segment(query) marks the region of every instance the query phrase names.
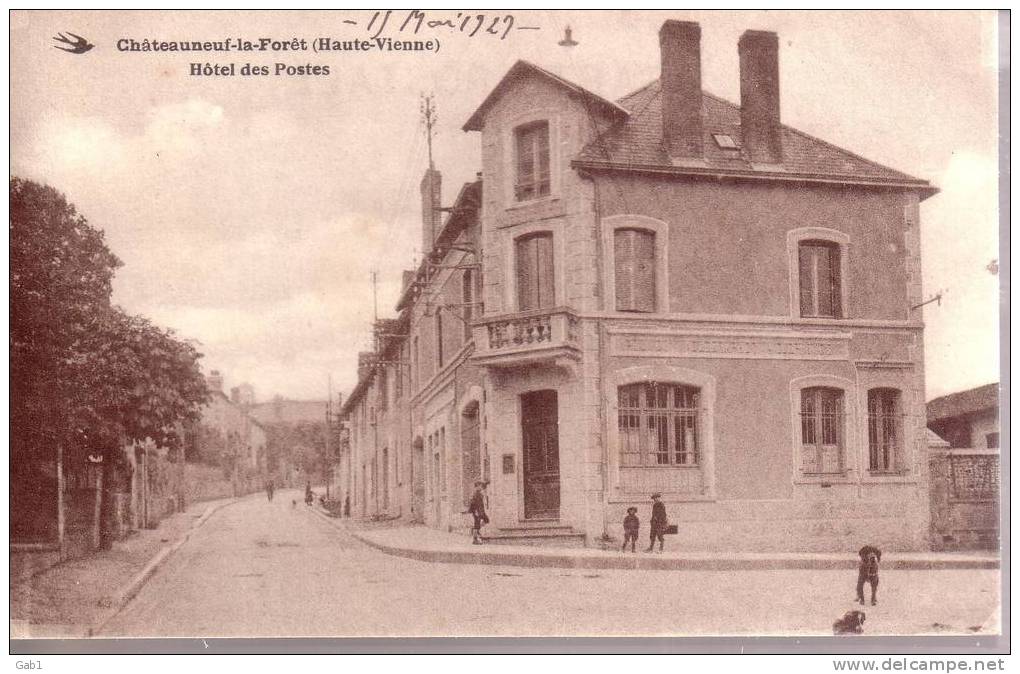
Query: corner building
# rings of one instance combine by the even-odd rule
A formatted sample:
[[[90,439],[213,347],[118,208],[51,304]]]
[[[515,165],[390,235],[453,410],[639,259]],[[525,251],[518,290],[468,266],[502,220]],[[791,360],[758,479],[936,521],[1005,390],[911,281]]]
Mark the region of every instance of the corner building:
[[[490,479],[491,532],[496,541],[528,539],[594,544],[605,535],[620,541],[626,507],[637,505],[646,536],[651,493],[660,492],[679,533],[669,544],[683,550],[846,551],[871,543],[887,549],[916,550],[929,547],[922,322],[914,306],[921,302],[919,203],[937,192],[930,184],[870,161],[781,124],[777,35],[749,30],[739,39],[741,105],[701,91],[699,24],[669,20],[660,29],[661,77],[613,102],[525,61],[515,63],[463,127],[481,135],[482,180],[465,187],[441,229],[435,218],[439,175],[430,169],[422,183],[426,261],[408,280],[400,309],[409,325],[396,366],[408,383],[404,461],[407,516],[441,528],[465,528],[464,503],[477,476]],[[359,400],[352,394],[344,408],[356,416]],[[368,391],[374,374],[358,383]]]

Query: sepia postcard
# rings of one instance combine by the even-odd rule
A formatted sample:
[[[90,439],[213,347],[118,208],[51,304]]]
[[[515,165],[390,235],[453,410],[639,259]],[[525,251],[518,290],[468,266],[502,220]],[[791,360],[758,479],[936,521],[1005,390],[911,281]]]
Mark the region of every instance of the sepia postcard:
[[[178,639],[199,651],[222,639],[491,638],[658,638],[658,650],[683,650],[688,639],[825,637],[830,652],[952,643],[961,648],[1008,648],[1008,597],[1002,596],[1008,463],[1008,382],[1000,377],[1000,291],[1008,282],[1008,259],[1000,259],[1000,68],[1008,69],[1008,18],[991,11],[590,11],[384,9],[332,11],[10,11],[9,369],[10,647],[23,654],[54,640],[142,650],[137,638]],[[793,638],[759,650],[800,651]]]

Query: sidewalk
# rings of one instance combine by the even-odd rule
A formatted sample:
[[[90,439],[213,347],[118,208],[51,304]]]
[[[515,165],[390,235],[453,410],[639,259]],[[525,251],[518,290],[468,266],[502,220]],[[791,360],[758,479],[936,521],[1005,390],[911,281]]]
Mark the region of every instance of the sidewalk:
[[[156,529],[146,529],[113,544],[112,549],[99,552],[91,556],[59,564],[24,582],[11,586],[10,621],[10,638],[80,638],[90,636],[93,630],[117,613],[164,560],[178,547],[215,511],[238,500],[234,498],[195,503],[184,511],[165,518]]]
[[[389,554],[425,561],[451,563],[589,569],[698,570],[773,569],[857,569],[858,560],[855,554],[829,553],[774,553],[708,552],[622,553],[616,550],[560,548],[504,545],[472,545],[466,535],[445,532],[422,526],[411,526],[380,528],[362,528],[358,524],[326,517],[366,544]],[[1001,562],[997,553],[976,551],[967,553],[889,552],[883,555],[882,568],[891,570],[944,569],[998,569]]]

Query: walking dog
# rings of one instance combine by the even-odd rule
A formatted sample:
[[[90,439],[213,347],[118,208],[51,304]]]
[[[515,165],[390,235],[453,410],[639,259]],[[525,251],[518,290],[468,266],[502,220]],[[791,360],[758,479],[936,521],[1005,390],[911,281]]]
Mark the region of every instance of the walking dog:
[[[857,601],[861,604],[865,604],[864,593],[864,586],[866,582],[870,584],[871,588],[871,605],[877,605],[876,595],[879,582],[879,564],[882,552],[876,547],[869,545],[865,545],[859,552],[860,561],[857,585]]]

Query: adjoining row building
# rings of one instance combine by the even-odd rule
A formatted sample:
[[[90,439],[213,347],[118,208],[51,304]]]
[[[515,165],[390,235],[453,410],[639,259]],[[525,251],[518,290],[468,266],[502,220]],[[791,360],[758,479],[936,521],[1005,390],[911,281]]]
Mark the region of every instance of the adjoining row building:
[[[739,40],[740,105],[701,90],[700,26],[669,20],[660,29],[661,77],[614,102],[523,60],[512,67],[463,126],[481,137],[481,173],[444,208],[440,172],[429,166],[421,182],[424,261],[405,277],[396,318],[376,323],[376,350],[359,355],[359,380],[340,411],[346,429],[334,487],[358,517],[398,517],[443,529],[467,528],[466,506],[475,479],[489,480],[492,538],[556,538],[593,545],[600,539],[621,538],[624,512],[633,504],[647,523],[650,493],[661,492],[680,547],[691,550],[848,550],[867,542],[889,549],[926,548],[929,525],[922,320],[919,204],[938,191],[928,184],[781,124],[777,34],[747,30]]]

